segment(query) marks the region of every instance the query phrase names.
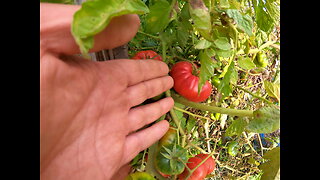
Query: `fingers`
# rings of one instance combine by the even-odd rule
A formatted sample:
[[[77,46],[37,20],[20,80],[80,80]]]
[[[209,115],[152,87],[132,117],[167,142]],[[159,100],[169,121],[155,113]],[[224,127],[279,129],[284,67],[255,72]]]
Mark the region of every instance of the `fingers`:
[[[134,108],[129,111],[128,120],[130,131],[131,132],[135,131],[145,126],[146,125],[151,123],[162,116],[162,115],[166,113],[173,107],[174,103],[173,98],[169,97],[160,100],[154,103]]]
[[[102,62],[98,62],[100,65],[101,71],[106,73],[109,74],[111,73],[118,78],[117,81],[126,81],[124,82],[123,82],[126,86],[127,87],[135,85],[141,82],[157,78],[168,75],[169,69],[166,63],[160,61],[154,60],[136,60],[120,59],[116,59],[118,60],[113,60]],[[155,96],[158,95],[157,93]]]
[[[173,81],[172,77],[168,76],[158,78],[149,80],[148,81],[144,81],[136,85],[128,87],[127,89],[127,93],[130,107],[132,107],[140,104],[145,101],[145,100],[156,96],[167,90],[169,90],[173,85]]]
[[[124,149],[124,156],[123,163],[127,163],[133,159],[139,152],[149,147],[154,143],[160,139],[167,131],[169,128],[169,123],[165,120],[164,120],[157,123],[150,127],[127,136]]]
[[[43,51],[50,51],[55,53],[72,55],[80,53],[79,48],[74,39],[71,33],[71,26],[73,18],[74,13],[82,7],[78,5],[64,5],[60,4],[40,3],[40,46]],[[117,47],[126,43],[132,39],[138,30],[140,23],[139,17],[134,14],[125,15],[113,18],[105,30],[98,34],[94,38],[94,48],[89,52],[95,52],[104,49],[111,49]]]

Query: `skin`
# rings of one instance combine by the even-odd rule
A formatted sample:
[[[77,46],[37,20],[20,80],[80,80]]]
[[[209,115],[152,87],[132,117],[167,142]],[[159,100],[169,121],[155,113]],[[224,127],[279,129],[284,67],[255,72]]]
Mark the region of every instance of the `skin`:
[[[165,98],[154,103],[141,106],[137,106],[147,99],[155,96],[173,87],[173,79],[168,75],[169,69],[165,63],[154,60],[131,60],[125,59],[100,62],[90,61],[74,55],[81,53],[71,34],[70,30],[73,14],[81,7],[74,5],[48,4],[40,3],[40,175],[42,179],[49,180],[53,179],[58,180],[91,180],[124,179],[130,170],[129,162],[141,151],[150,146],[164,135],[169,127],[168,121],[164,120],[142,130],[137,130],[153,122],[172,108],[174,103],[172,98]],[[95,36],[95,44],[91,52],[117,47],[131,40],[138,30],[140,23],[138,16],[132,14],[114,18],[103,32]]]

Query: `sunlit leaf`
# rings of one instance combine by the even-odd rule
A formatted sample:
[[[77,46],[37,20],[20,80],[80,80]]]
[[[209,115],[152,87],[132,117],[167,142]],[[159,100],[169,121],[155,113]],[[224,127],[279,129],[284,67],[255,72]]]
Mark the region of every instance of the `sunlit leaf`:
[[[199,79],[200,77],[198,88],[198,92],[201,92],[201,90],[203,86],[206,82],[208,80],[212,77],[213,77],[214,73],[214,68],[218,66],[217,65],[213,60],[211,57],[214,55],[214,51],[213,50],[205,49],[201,51],[199,55],[200,59],[201,66],[200,68]]]
[[[276,108],[273,106],[267,107],[269,106],[266,106],[254,111],[254,116],[252,120],[251,120],[246,128],[251,132],[258,133],[271,133],[275,131],[280,128],[280,110]]]
[[[239,119],[234,120],[231,125],[227,128],[226,132],[226,136],[231,136],[235,135],[237,136],[241,135],[243,131],[244,131],[247,124],[247,123],[243,118],[239,118]]]
[[[250,36],[254,35],[253,34],[252,32],[253,26],[253,22],[251,16],[247,14],[248,15],[243,15],[236,9],[227,9],[226,12],[226,14],[236,22],[238,28],[242,31],[246,33]]]
[[[238,61],[238,65],[243,69],[248,70],[252,69],[256,67],[254,63],[252,62],[251,58],[247,57],[245,58],[240,58]]]
[[[103,30],[109,23],[113,17],[119,16],[127,14],[143,14],[149,12],[148,7],[140,0],[109,0],[107,4],[105,0],[93,0],[91,1],[87,1],[83,3],[81,8],[74,14],[73,19],[71,30],[74,38],[76,42],[79,46],[82,53],[87,53],[93,46],[94,41],[93,40],[93,36],[97,34]]]
[[[155,2],[155,4],[150,7],[150,13],[147,15],[146,20],[146,27],[145,31],[148,33],[152,33],[151,34],[160,32],[164,30],[172,19],[174,18],[170,17],[171,11],[170,5],[168,1],[164,0],[159,0]]]
[[[264,83],[264,87],[269,96],[276,98],[279,102],[280,100],[280,84],[271,83],[271,82],[265,80]]]
[[[260,168],[263,172],[262,177],[261,175],[261,180],[276,180],[280,179],[280,147],[277,147],[273,149],[264,154],[263,158],[267,160],[268,161],[264,163],[259,166],[259,170]]]

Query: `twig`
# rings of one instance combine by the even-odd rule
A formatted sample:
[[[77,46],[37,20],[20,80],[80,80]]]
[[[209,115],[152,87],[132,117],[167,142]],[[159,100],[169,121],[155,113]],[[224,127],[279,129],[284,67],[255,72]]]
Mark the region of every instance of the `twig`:
[[[180,122],[173,109],[172,109],[169,111],[172,118],[174,122],[177,126],[179,131],[182,136],[182,140],[181,145],[183,147],[185,146],[186,136],[185,132],[184,131],[180,126],[181,123]],[[168,89],[165,93],[167,97],[171,97],[170,89],[169,91]]]
[[[257,133],[258,138],[261,150],[261,156],[263,156],[263,147],[261,139],[259,133]]]
[[[212,106],[199,103],[192,102],[180,96],[179,96],[173,92],[172,91],[171,97],[177,102],[200,110],[213,112],[223,114],[227,114],[233,116],[242,116],[253,117],[253,111],[251,110],[240,110],[227,108]]]
[[[140,33],[152,38],[157,39],[155,40],[160,40],[160,38],[156,36],[150,34],[140,31],[137,32]]]
[[[210,118],[195,114],[192,113],[188,111],[182,109],[176,106],[172,107],[176,110],[180,111],[181,112],[185,113],[194,117],[197,117],[208,120],[212,120]]]
[[[253,152],[260,156],[260,154],[256,152],[252,145],[251,144],[251,143],[248,138],[245,132],[243,132],[243,134],[247,142],[247,143]]]
[[[244,91],[252,96],[261,100],[269,104],[273,104],[272,105],[274,104],[270,101],[262,97],[257,95],[246,89],[234,84],[232,84],[233,86]]]

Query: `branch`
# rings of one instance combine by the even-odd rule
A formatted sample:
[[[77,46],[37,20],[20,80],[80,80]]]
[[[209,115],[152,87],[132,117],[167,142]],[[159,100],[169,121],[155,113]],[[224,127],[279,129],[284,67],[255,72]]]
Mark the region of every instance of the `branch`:
[[[253,117],[253,111],[251,110],[240,110],[227,108],[212,106],[207,105],[199,103],[192,102],[180,96],[173,92],[172,91],[171,96],[176,102],[177,102],[187,106],[195,108],[200,110],[214,112],[214,113],[227,114],[233,116],[242,116]]]

